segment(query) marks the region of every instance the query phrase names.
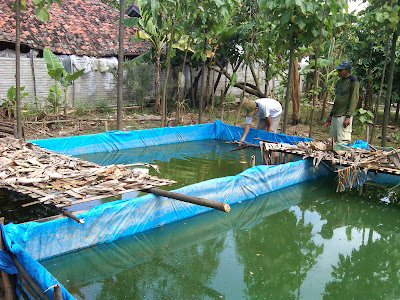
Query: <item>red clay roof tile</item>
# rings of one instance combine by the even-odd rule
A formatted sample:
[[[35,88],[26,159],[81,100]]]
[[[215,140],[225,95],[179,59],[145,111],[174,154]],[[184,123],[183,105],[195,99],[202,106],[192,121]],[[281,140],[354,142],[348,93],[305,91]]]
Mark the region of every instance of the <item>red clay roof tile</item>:
[[[112,8],[98,1],[80,0],[62,0],[62,5],[60,6],[56,3],[52,4],[49,10],[50,20],[45,22],[38,20],[34,15],[34,9],[31,1],[27,2],[27,10],[21,12],[21,43],[28,45],[32,48],[37,49],[41,49],[48,47],[55,53],[93,56],[98,57],[113,56],[118,54],[118,28],[119,12]],[[15,43],[15,13],[11,12],[11,7],[13,0],[0,0],[0,41],[10,42]],[[140,55],[149,49],[149,44],[144,41],[137,41],[130,39],[138,29],[131,27],[125,29],[124,55]]]

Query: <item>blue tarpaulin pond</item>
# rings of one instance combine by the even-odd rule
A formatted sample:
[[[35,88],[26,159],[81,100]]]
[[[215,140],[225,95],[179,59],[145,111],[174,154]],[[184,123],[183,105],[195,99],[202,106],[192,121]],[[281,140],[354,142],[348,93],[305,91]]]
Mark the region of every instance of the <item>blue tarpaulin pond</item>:
[[[8,253],[12,253],[29,275],[49,298],[53,299],[53,285],[59,282],[38,261],[75,251],[95,245],[109,242],[210,211],[210,208],[153,195],[147,195],[135,198],[119,200],[99,205],[76,216],[85,219],[85,224],[79,224],[68,218],[57,219],[45,222],[30,222],[19,224],[9,223],[1,228],[7,251],[0,251],[0,268],[11,275],[17,271]],[[72,155],[112,151],[166,144],[213,139],[231,141],[238,140],[244,128],[225,124],[217,120],[213,123],[132,131],[114,131],[98,134],[30,141],[42,147],[62,153]],[[310,160],[300,160],[295,162],[274,166],[261,165],[250,168],[237,175],[213,179],[180,188],[175,192],[221,201],[232,205],[242,201],[256,198],[261,195],[306,181],[313,180],[321,176],[325,176],[333,172],[330,166],[322,163],[316,170]],[[256,144],[261,139],[270,141],[291,143],[310,139],[282,134],[276,134],[260,130],[251,129],[245,141]],[[67,290],[61,286],[64,299],[74,299]]]

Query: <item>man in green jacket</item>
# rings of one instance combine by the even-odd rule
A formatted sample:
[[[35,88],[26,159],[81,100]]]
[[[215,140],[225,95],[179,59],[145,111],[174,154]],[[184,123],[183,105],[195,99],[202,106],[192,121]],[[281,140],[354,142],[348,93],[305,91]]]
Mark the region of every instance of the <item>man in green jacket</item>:
[[[353,116],[359,97],[359,80],[350,73],[351,65],[348,60],[343,60],[335,67],[337,70],[340,78],[336,85],[335,98],[334,104],[331,113],[327,120],[331,125],[329,136],[333,138],[336,143],[351,143],[352,124]]]

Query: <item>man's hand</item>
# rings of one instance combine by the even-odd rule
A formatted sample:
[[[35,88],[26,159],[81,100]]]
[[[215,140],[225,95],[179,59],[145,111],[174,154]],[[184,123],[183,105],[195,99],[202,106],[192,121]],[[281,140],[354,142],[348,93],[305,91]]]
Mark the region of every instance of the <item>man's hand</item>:
[[[267,131],[272,132],[273,132],[272,128],[273,127],[269,126],[267,127]]]
[[[250,129],[250,124],[245,124],[243,134],[239,141],[239,145],[243,145],[241,144],[246,143],[244,141]]]
[[[326,123],[330,124],[332,120],[332,116],[331,115],[327,118]]]
[[[350,125],[350,118],[346,117],[343,122],[343,127],[345,128]]]

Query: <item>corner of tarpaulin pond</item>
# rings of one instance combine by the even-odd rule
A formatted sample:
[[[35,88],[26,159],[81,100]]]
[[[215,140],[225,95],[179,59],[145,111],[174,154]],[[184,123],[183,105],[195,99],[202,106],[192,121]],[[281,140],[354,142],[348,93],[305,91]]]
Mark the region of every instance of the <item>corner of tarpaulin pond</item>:
[[[54,299],[54,289],[57,283],[60,288],[62,299],[75,299],[63,286],[57,279],[53,276],[39,263],[24,249],[16,242],[11,239],[4,225],[0,224],[1,237],[3,242],[4,250],[0,250],[0,269],[4,272],[2,276],[7,276],[10,274],[15,274],[16,284],[13,285],[15,288],[14,292],[18,299],[26,299],[21,295],[24,293],[31,299],[43,299],[43,297],[47,297],[46,299]]]

